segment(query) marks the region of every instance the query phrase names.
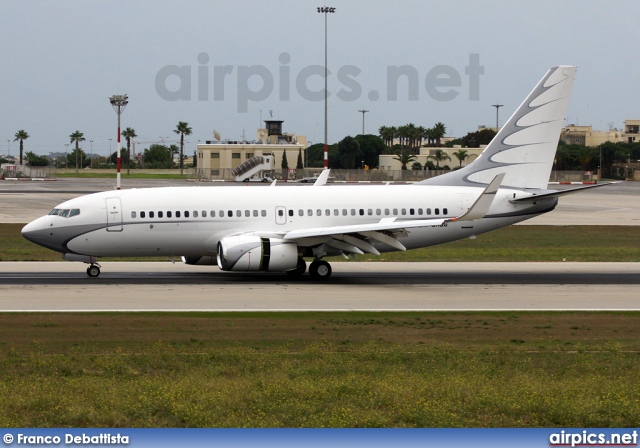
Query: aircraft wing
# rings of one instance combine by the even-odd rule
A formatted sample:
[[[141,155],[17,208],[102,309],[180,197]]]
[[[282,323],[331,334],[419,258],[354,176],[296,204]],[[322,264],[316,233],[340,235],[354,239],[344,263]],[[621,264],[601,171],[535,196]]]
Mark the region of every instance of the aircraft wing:
[[[321,241],[328,246],[348,253],[361,254],[365,252],[379,255],[379,251],[370,244],[367,240],[373,240],[403,251],[407,248],[399,242],[397,237],[405,234],[409,229],[441,226],[447,222],[464,221],[470,221],[482,218],[486,215],[504,178],[504,173],[497,174],[474,203],[464,214],[459,217],[409,220],[399,220],[395,218],[384,218],[376,223],[354,225],[323,227],[288,231],[284,236],[284,240],[293,240],[302,245]]]
[[[309,242],[321,240],[328,246],[350,253],[359,254],[372,253],[377,255],[381,254],[366,240],[374,240],[403,251],[407,248],[397,240],[395,235],[403,234],[407,229],[442,225],[449,218],[415,220],[407,221],[398,221],[394,218],[383,218],[377,223],[354,225],[323,227],[290,231],[284,236],[284,240],[293,240],[304,246],[305,240]]]

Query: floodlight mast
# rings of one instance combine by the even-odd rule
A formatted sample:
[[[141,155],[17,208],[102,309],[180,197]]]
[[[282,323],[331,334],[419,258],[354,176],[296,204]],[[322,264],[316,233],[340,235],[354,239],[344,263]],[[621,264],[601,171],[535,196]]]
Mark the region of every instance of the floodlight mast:
[[[324,6],[317,8],[317,12],[324,14],[324,81],[325,85],[324,92],[324,168],[328,169],[328,118],[328,109],[327,100],[328,96],[327,83],[328,74],[327,57],[327,14],[336,12],[336,8]]]
[[[117,190],[121,190],[121,153],[120,128],[121,130],[120,121],[120,117],[125,108],[128,103],[128,97],[125,93],[125,95],[114,95],[109,98],[110,103],[116,112],[118,117],[117,144],[117,179],[116,186]]]

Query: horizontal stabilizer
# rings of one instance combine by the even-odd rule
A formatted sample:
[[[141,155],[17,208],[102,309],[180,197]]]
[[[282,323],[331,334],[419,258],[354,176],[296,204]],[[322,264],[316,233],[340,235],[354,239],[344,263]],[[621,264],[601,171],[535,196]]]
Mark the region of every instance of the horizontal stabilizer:
[[[544,190],[544,192],[539,194],[534,193],[533,195],[519,198],[514,198],[509,200],[509,202],[514,203],[534,203],[542,199],[554,198],[583,191],[588,189],[600,187],[614,184],[619,182],[609,182],[611,183],[606,183],[590,185],[571,189],[567,190],[560,190],[550,191]]]

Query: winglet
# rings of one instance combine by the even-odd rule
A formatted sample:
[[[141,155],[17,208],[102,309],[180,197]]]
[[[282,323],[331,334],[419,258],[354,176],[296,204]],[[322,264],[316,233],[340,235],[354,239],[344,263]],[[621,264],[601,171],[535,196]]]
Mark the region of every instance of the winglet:
[[[450,219],[452,221],[470,221],[482,218],[486,215],[505,176],[505,173],[500,173],[494,177],[494,178],[466,213],[459,217]]]
[[[325,185],[326,184],[329,177],[330,169],[324,169],[313,185],[314,187],[321,186]]]

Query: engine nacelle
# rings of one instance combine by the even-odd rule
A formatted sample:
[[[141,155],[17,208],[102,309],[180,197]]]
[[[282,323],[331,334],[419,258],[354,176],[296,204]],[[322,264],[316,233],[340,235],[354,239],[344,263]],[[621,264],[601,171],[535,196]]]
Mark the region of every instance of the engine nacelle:
[[[259,271],[282,272],[296,268],[298,260],[298,251],[295,243],[273,238],[262,238],[258,236],[242,235],[223,238],[219,241],[217,263],[220,269],[226,271]]]

